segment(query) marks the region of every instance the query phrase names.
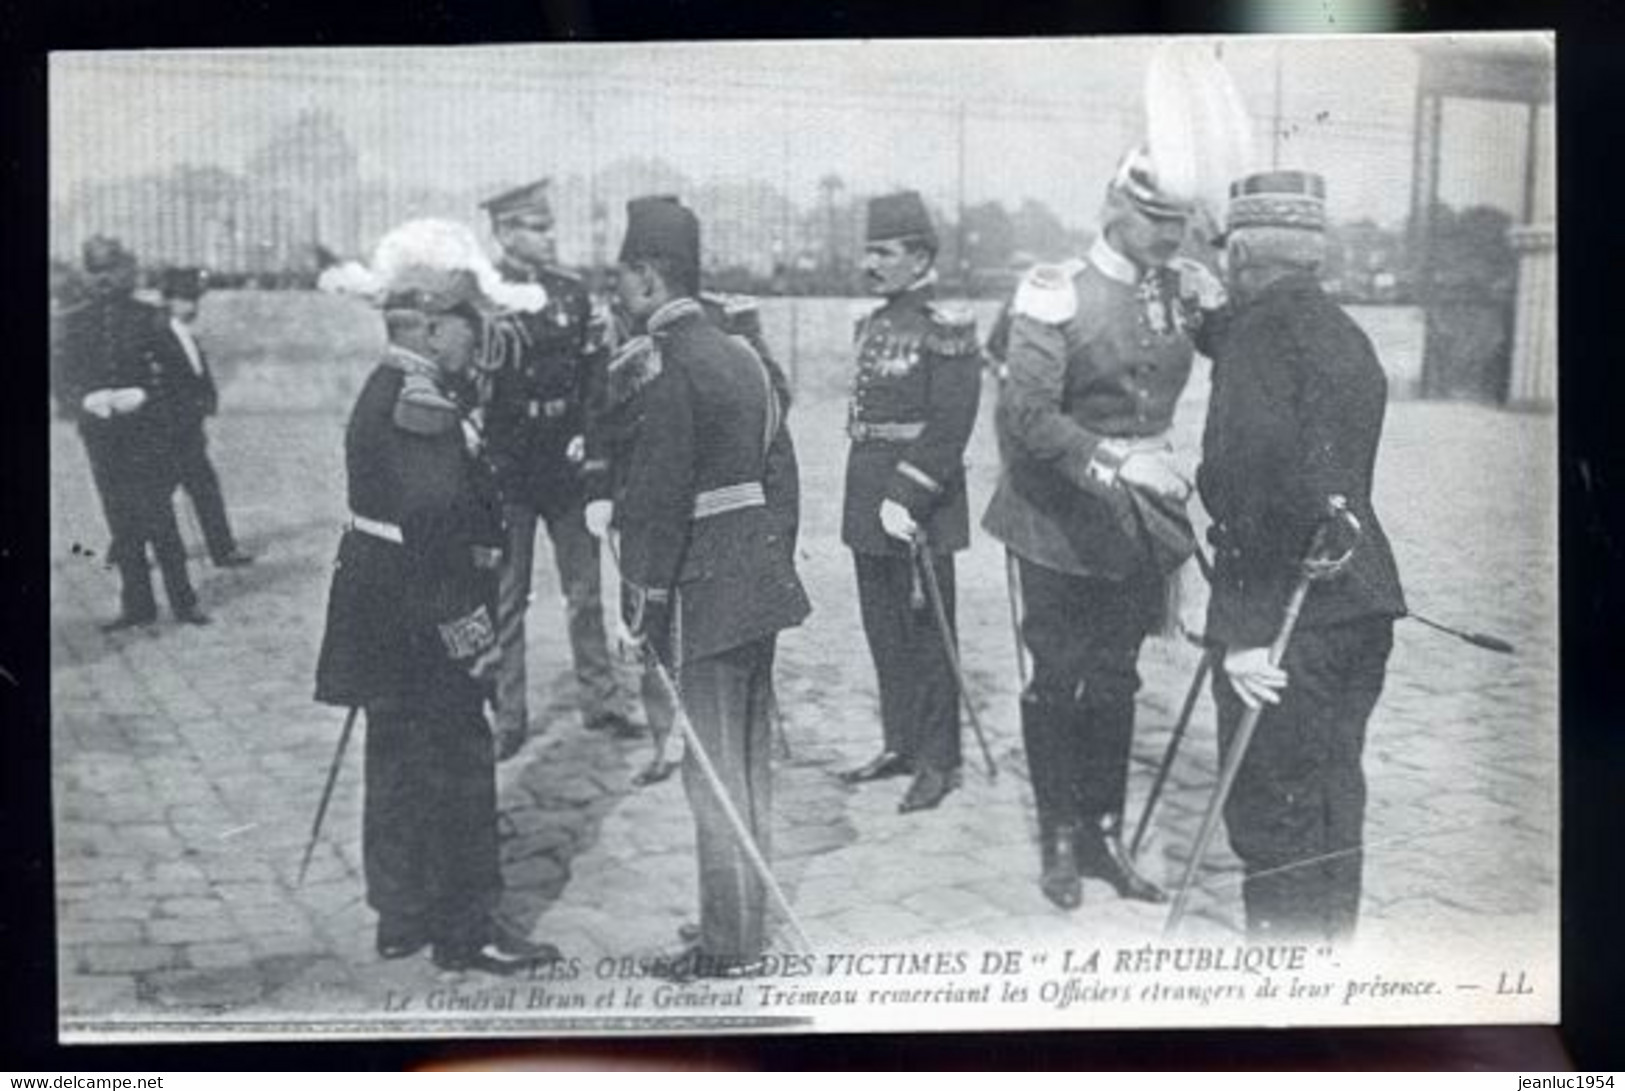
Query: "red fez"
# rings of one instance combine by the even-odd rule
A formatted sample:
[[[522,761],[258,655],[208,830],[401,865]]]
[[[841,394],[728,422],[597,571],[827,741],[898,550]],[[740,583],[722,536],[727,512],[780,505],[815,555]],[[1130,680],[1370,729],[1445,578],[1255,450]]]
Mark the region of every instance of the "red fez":
[[[620,264],[629,264],[642,260],[663,259],[672,263],[687,276],[689,287],[697,288],[700,278],[700,224],[695,214],[672,197],[663,195],[635,198],[627,203],[627,227],[619,257]]]
[[[868,207],[866,240],[872,243],[899,240],[918,240],[935,250],[938,245],[938,238],[923,200],[917,191],[908,190],[869,199]]]

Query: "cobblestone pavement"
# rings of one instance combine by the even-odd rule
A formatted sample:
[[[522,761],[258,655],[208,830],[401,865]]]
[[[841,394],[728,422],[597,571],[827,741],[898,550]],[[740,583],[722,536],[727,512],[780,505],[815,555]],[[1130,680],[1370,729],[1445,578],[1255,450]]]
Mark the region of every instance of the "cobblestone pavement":
[[[229,415],[213,424],[213,447],[240,535],[259,563],[224,573],[193,563],[211,628],[159,626],[106,637],[96,628],[116,607],[116,577],[99,561],[106,539],[78,440],[66,424],[52,427],[53,758],[60,969],[65,1016],[147,1018],[375,1011],[384,993],[435,979],[426,959],[383,964],[371,953],[373,917],[363,901],[359,854],[359,747],[351,750],[306,884],[293,880],[343,714],[309,700],[329,569],[343,514],[340,418],[314,415]],[[1370,728],[1366,933],[1521,935],[1556,931],[1555,420],[1462,405],[1399,403],[1391,407],[1378,495],[1413,608],[1515,640],[1516,658],[1481,653],[1414,624],[1400,625],[1385,695]],[[838,402],[806,399],[791,417],[804,463],[803,569],[816,614],[782,641],[777,680],[791,754],[776,771],[775,858],[781,881],[816,944],[832,949],[926,942],[995,945],[1078,935],[1154,939],[1163,911],[1120,901],[1092,880],[1076,915],[1057,912],[1038,894],[1029,791],[1019,750],[1014,657],[1001,551],[983,535],[959,560],[963,657],[1002,775],[989,782],[967,729],[965,786],[933,814],[897,816],[901,781],[850,790],[832,776],[876,745],[875,684],[858,621],[850,559],[837,540],[843,442]],[[696,905],[692,826],[678,780],[638,792],[629,786],[647,745],[586,734],[575,715],[552,563],[539,557],[532,620],[532,697],[543,729],[499,775],[510,918],[585,960],[669,949]],[[1156,879],[1176,880],[1215,774],[1211,701],[1205,697],[1141,861]],[[1131,792],[1132,814],[1144,796],[1196,660],[1189,646],[1148,644]],[[1238,873],[1220,838],[1195,902],[1194,933],[1235,938],[1240,917]],[[972,510],[984,507],[997,466],[986,414],[973,445]],[[1194,439],[1202,406],[1182,410],[1184,438]]]

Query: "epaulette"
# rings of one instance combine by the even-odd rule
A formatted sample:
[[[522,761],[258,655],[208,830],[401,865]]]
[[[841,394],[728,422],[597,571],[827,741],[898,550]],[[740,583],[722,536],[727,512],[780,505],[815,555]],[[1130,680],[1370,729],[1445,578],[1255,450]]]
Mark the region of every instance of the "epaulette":
[[[661,354],[650,335],[640,335],[631,339],[619,348],[608,362],[608,400],[611,405],[619,405],[651,382],[661,373],[663,366]]]
[[[1083,267],[1081,262],[1073,260],[1057,264],[1043,264],[1034,266],[1022,280],[1016,291],[1012,304],[1012,312],[1048,324],[1060,324],[1069,320],[1077,313],[1078,303],[1074,279]]]
[[[720,307],[726,316],[733,318],[755,313],[759,307],[757,299],[753,296],[733,293],[705,292],[701,295],[702,301]]]
[[[407,432],[422,435],[438,435],[458,428],[460,417],[459,407],[437,388],[429,377],[407,373],[394,407],[393,420],[396,426]]]
[[[927,305],[927,314],[930,322],[922,341],[925,351],[942,356],[963,356],[978,353],[979,347],[975,315],[968,306],[933,302]]]

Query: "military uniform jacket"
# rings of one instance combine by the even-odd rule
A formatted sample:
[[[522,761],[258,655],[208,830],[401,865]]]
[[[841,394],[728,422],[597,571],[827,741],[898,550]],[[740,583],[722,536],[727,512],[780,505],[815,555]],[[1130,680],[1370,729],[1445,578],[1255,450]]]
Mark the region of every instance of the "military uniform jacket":
[[[1371,501],[1373,472],[1388,395],[1386,378],[1368,337],[1327,297],[1313,276],[1301,275],[1277,281],[1251,302],[1233,309],[1213,342],[1214,378],[1198,482],[1201,498],[1214,520],[1215,576],[1207,623],[1207,636],[1228,646],[1264,647],[1277,635],[1302,559],[1333,495],[1343,497],[1365,531],[1350,564],[1339,576],[1312,585],[1298,622],[1301,627],[1321,626],[1373,615],[1402,616],[1405,607],[1393,555]]]
[[[621,529],[623,574],[630,592],[623,601],[633,631],[643,631],[654,606],[670,618],[670,632],[664,635],[680,662],[712,656],[799,624],[811,610],[788,547],[797,521],[795,484],[782,478],[788,463],[772,454],[774,445],[786,441],[780,404],[766,367],[743,345],[714,326],[696,300],[684,299],[667,304],[650,319],[650,336],[661,361],[660,373],[644,390],[644,417],[617,517]]]
[[[501,271],[509,280],[540,284],[548,294],[547,304],[535,314],[509,314],[494,325],[498,337],[505,343],[500,361],[491,375],[485,398],[485,425],[491,458],[505,500],[532,506],[550,518],[582,502],[581,465],[568,457],[569,444],[585,431],[585,402],[594,370],[603,368],[597,356],[603,352],[589,294],[580,280],[564,271],[504,263]]]
[[[61,314],[52,369],[54,392],[62,408],[72,414],[87,438],[107,453],[112,469],[121,474],[166,473],[169,466],[166,418],[173,405],[174,390],[161,363],[160,323],[168,320],[161,310],[127,296],[97,297]],[[140,388],[147,393],[147,401],[136,411],[101,419],[83,409],[84,398],[97,390]]]
[[[857,360],[848,415],[848,432],[852,441],[846,467],[842,541],[858,553],[907,555],[908,545],[886,534],[878,517],[882,502],[889,499],[906,506],[935,552],[958,551],[968,546],[968,511],[965,484],[964,453],[976,420],[981,395],[981,357],[973,316],[961,309],[951,309],[933,302],[933,287],[927,282],[891,298],[856,325]]]
[[[1167,432],[1190,373],[1194,352],[1190,336],[1199,311],[1178,295],[1178,274],[1172,270],[1141,271],[1099,238],[1086,260],[1034,268],[1023,281],[1011,306],[996,418],[1003,467],[996,491],[983,518],[983,527],[1022,558],[1063,573],[1121,579],[1149,561],[1166,571],[1188,556],[1193,543],[1183,507],[1129,492],[1101,445],[1103,440],[1159,437]]]
[[[502,529],[497,494],[468,418],[442,393],[434,365],[413,354],[393,348],[366,381],[350,418],[345,440],[348,495],[354,525],[343,536],[331,586],[325,635],[318,664],[316,699],[349,706],[390,698],[411,699],[495,644],[496,573]]]
[[[603,320],[615,348],[604,355],[604,376],[592,385],[594,395],[589,406],[585,462],[582,470],[588,500],[609,500],[619,505],[623,498],[631,459],[643,419],[642,391],[660,372],[663,363],[649,335],[636,336],[606,316]],[[767,368],[779,398],[781,417],[787,419],[792,394],[787,378],[766,344],[755,299],[745,296],[704,293],[698,298],[706,317],[724,333],[742,341]],[[770,475],[780,484],[782,508],[790,517],[786,546],[793,551],[798,529],[799,499],[799,473],[794,446],[786,423],[770,446]]]

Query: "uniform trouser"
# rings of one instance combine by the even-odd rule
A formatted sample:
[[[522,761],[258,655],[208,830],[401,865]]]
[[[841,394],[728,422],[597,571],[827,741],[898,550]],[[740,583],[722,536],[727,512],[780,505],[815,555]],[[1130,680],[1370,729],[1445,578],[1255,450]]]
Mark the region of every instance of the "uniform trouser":
[[[680,675],[682,699],[698,743],[709,757],[736,811],[749,830],[764,860],[771,860],[771,716],[775,638],[769,636],[721,653],[682,664]],[[701,948],[707,956],[719,959],[752,959],[762,952],[766,943],[766,888],[746,857],[691,746],[683,762],[683,783],[696,823],[699,870]]]
[[[1352,935],[1358,919],[1363,864],[1362,837],[1366,792],[1361,762],[1367,723],[1381,692],[1392,641],[1392,621],[1384,617],[1295,632],[1282,664],[1290,680],[1278,705],[1265,707],[1225,807],[1226,828],[1232,848],[1244,864],[1244,902],[1250,936],[1343,939]],[[1215,674],[1213,689],[1218,710],[1221,754],[1227,755],[1245,709],[1221,671]]]
[[[237,552],[237,545],[229,523],[218,476],[208,456],[206,435],[203,422],[181,426],[176,437],[175,466],[180,486],[190,499],[197,514],[210,558],[217,563]]]
[[[130,450],[131,445],[100,431],[84,431],[82,435],[111,538],[109,558],[119,570],[121,581],[121,613],[128,618],[152,618],[157,614],[147,553],[149,544],[158,563],[172,610],[179,615],[195,608],[197,600],[187,569],[185,548],[178,529],[171,498],[173,490],[167,475]]]
[[[437,944],[453,946],[484,943],[501,888],[493,744],[481,707],[481,692],[469,679],[448,678],[412,699],[383,700],[367,704],[363,851],[368,903],[384,918],[424,928]]]
[[[877,675],[884,749],[909,759],[916,767],[950,771],[961,765],[961,729],[957,686],[924,581],[925,571],[917,571],[912,557],[854,552],[860,613]],[[932,554],[950,633],[956,633],[955,571],[952,554]],[[921,601],[914,605],[916,587]]]
[[[1092,829],[1119,825],[1126,801],[1127,775],[1134,727],[1135,697],[1141,683],[1136,660],[1162,600],[1161,581],[1145,570],[1123,581],[1072,575],[1020,560],[1023,605],[1022,636],[1032,656],[1033,676],[1023,700],[1023,731],[1041,833],[1046,840],[1057,825],[1077,825]]]
[[[576,505],[545,521],[566,605],[567,622],[582,712],[589,726],[611,714],[633,720],[632,698],[619,680],[606,639],[602,602],[598,540],[586,530],[582,506]],[[528,720],[526,645],[525,624],[531,594],[537,509],[508,503],[503,507],[509,535],[499,592],[501,658],[498,671],[496,708],[499,725],[506,732],[525,732]]]

